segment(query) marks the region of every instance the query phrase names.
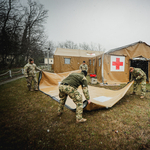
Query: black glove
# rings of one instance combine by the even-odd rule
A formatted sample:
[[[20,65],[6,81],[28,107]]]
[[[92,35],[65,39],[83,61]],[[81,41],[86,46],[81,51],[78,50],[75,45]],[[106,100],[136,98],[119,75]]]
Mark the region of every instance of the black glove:
[[[132,81],[136,81],[136,78],[133,78]]]

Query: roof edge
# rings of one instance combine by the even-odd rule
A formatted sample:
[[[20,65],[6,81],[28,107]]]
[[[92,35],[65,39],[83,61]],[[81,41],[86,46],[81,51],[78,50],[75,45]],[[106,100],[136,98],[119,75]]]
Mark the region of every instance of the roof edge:
[[[127,45],[113,49],[108,50],[110,51],[105,52],[105,54],[108,54],[112,52],[117,51],[122,49],[127,48],[131,46],[133,46],[139,43],[143,43],[150,47],[150,45],[149,45],[146,43],[142,41],[140,41]]]

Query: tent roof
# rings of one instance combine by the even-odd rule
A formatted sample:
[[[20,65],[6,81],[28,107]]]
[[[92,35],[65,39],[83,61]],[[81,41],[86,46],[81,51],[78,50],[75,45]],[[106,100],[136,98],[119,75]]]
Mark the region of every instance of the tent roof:
[[[119,51],[119,50],[127,48],[135,45],[139,43],[143,43],[150,47],[150,45],[147,44],[147,43],[140,41],[138,42],[137,42],[127,45],[117,48],[109,50],[110,51],[105,52],[105,54],[111,53],[115,51]]]
[[[82,57],[94,57],[103,53],[104,52],[98,51],[85,50],[75,49],[69,49],[61,48],[57,48],[54,54],[55,55],[63,56],[67,56]]]

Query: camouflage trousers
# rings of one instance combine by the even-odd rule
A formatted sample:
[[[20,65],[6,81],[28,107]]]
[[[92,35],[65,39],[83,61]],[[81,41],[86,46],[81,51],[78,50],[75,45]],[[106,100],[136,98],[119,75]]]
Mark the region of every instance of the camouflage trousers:
[[[138,80],[134,81],[133,92],[136,92],[139,85],[141,84],[141,96],[145,96],[146,90],[146,76],[144,76],[144,77]]]
[[[30,90],[32,86],[32,81],[34,81],[34,89],[37,89],[38,87],[38,82],[36,76],[30,76],[26,79],[27,83],[27,86],[29,89]]]
[[[69,96],[73,101],[76,105],[76,118],[77,120],[82,119],[83,109],[82,95],[74,88],[68,85],[60,85],[59,88],[59,93],[60,101],[58,109],[58,112],[63,112],[63,110],[68,94]]]

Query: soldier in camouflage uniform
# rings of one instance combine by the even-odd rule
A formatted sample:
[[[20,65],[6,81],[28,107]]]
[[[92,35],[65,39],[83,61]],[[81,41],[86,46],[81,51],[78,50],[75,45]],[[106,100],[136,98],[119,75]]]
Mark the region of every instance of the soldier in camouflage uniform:
[[[35,91],[38,91],[38,83],[36,75],[36,70],[43,71],[41,69],[36,66],[36,64],[34,64],[34,59],[30,58],[28,63],[24,66],[24,76],[26,77],[27,85],[28,89],[29,87],[29,91],[33,91],[32,87],[31,89],[32,85],[32,81],[34,81],[34,87]]]
[[[86,72],[87,75],[88,67],[85,63],[85,61],[82,62],[84,63],[80,65],[79,69],[85,72]]]
[[[146,75],[144,71],[139,68],[136,68],[130,67],[129,71],[131,72],[131,80],[135,80],[134,81],[133,93],[130,94],[135,95],[138,87],[139,85],[140,84],[141,84],[141,88],[142,92],[141,93],[141,97],[139,98],[144,98],[146,91]]]
[[[60,116],[62,114],[65,103],[68,95],[69,95],[69,96],[73,101],[76,105],[76,121],[77,123],[81,122],[85,122],[87,119],[82,118],[83,109],[83,105],[82,96],[77,90],[77,89],[81,84],[83,92],[86,99],[86,101],[87,99],[89,104],[90,102],[90,98],[88,90],[87,80],[85,76],[84,72],[80,72],[82,73],[73,73],[71,74],[66,78],[62,81],[59,87],[59,91],[60,103],[58,109],[58,116]]]

